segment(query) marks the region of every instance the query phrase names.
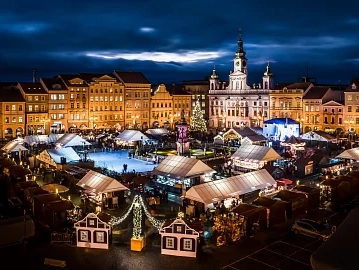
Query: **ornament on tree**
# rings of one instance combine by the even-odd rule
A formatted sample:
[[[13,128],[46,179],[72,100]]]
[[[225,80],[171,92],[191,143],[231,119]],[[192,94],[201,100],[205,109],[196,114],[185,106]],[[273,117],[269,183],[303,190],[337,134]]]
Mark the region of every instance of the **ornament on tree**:
[[[191,117],[190,127],[192,131],[206,132],[207,131],[207,127],[205,119],[203,117],[204,114],[201,108],[199,101],[197,101],[195,106],[193,110],[193,113]]]

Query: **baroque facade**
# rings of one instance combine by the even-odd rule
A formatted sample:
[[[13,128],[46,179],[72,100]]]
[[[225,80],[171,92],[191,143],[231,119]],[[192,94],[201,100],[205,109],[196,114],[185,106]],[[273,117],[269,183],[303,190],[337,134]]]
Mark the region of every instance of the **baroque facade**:
[[[269,89],[272,89],[274,85],[274,75],[271,71],[269,63],[262,79],[262,84],[254,85],[252,87],[248,85],[247,78],[248,74],[246,53],[244,49],[242,37],[240,35],[238,42],[238,48],[233,61],[233,70],[229,76],[228,87],[225,83],[220,83],[215,67],[209,80],[210,84],[209,95],[209,128],[222,129],[247,126],[248,127],[260,127],[264,121],[269,120]]]

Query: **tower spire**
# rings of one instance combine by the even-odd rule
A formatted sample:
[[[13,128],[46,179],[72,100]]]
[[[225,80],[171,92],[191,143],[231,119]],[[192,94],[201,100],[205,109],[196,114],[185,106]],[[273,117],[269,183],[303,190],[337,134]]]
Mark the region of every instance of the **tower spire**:
[[[240,58],[245,58],[246,52],[244,50],[243,45],[242,34],[242,30],[243,29],[239,28],[239,33],[238,44],[238,48],[236,53],[236,57],[237,59]]]
[[[215,66],[214,64],[213,71],[211,77],[213,79],[218,79],[218,74],[217,76]]]

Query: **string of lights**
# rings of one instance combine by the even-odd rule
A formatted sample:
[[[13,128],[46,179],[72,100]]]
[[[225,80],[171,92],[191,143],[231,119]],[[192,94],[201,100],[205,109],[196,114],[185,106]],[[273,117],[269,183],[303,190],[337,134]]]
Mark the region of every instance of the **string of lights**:
[[[133,199],[132,203],[126,212],[122,217],[112,217],[108,224],[112,226],[121,224],[130,214],[132,210],[133,212],[133,223],[134,227],[133,232],[133,236],[137,238],[142,234],[142,228],[141,223],[143,216],[143,212],[144,212],[146,216],[149,220],[153,226],[155,226],[159,231],[164,223],[164,222],[153,217],[149,211],[148,210],[143,199],[141,195],[135,195],[134,199]]]

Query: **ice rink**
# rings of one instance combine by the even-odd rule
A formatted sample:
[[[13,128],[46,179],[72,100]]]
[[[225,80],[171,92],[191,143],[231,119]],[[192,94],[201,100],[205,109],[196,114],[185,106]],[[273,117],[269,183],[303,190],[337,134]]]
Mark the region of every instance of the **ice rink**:
[[[121,151],[109,152],[98,152],[89,154],[89,159],[94,160],[96,167],[105,167],[110,170],[116,171],[121,173],[123,169],[123,164],[128,164],[127,171],[130,172],[133,170],[137,172],[142,172],[151,171],[156,165],[151,162],[147,162],[134,159],[128,159],[128,150],[119,150]]]

